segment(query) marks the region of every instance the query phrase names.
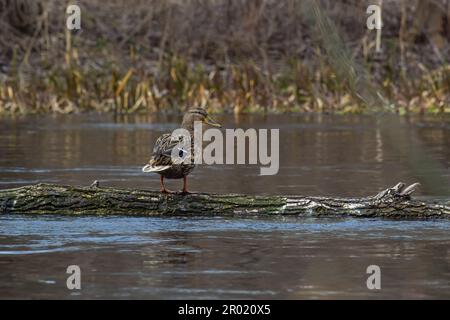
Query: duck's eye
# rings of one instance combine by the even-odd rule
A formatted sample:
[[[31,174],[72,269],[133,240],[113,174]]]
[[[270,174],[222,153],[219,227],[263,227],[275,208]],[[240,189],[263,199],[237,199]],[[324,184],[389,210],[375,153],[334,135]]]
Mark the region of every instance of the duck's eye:
[[[179,157],[182,158],[184,154],[184,150],[180,149],[179,153]]]

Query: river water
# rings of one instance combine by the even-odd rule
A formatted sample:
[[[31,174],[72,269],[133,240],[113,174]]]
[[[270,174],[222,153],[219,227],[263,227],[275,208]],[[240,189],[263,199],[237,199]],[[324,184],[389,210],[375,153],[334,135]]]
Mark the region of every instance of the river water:
[[[450,298],[450,222],[445,220],[413,221],[397,221],[377,219],[321,219],[289,217],[235,218],[207,217],[170,218],[130,217],[119,216],[101,217],[22,216],[0,215],[0,298],[129,298],[146,299],[169,298],[267,298],[271,299],[334,298]],[[450,199],[450,117],[339,116],[323,115],[256,116],[222,116],[216,118],[227,128],[257,128],[280,129],[280,170],[276,176],[259,176],[259,165],[229,165],[199,166],[189,178],[189,187],[194,191],[226,193],[362,196],[371,195],[400,181],[408,183],[418,182],[422,185],[416,196],[420,198]],[[176,128],[180,118],[172,115],[119,117],[92,114],[77,116],[34,116],[0,119],[0,189],[41,182],[88,185],[95,179],[105,186],[159,189],[158,176],[143,174],[140,169],[148,160],[154,140],[161,134]],[[81,270],[81,290],[68,290],[66,285],[68,265],[78,265]],[[375,264],[381,268],[381,290],[368,290],[366,268]],[[169,189],[181,189],[181,181],[168,181]]]

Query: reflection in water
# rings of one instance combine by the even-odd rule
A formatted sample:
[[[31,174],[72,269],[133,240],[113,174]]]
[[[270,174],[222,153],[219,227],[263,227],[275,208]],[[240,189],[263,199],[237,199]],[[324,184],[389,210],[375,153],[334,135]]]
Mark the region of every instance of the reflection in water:
[[[410,183],[417,181],[422,183],[421,195],[434,196],[449,196],[450,132],[450,118],[446,121],[436,119],[403,119],[387,117],[351,116],[346,117],[301,115],[279,116],[257,116],[223,117],[219,119],[225,128],[280,128],[280,172],[274,176],[259,176],[259,165],[227,165],[201,166],[195,170],[190,180],[193,190],[203,191],[252,193],[360,196],[372,194],[399,181]],[[0,187],[4,188],[39,182],[60,182],[70,184],[90,185],[93,180],[100,180],[106,185],[146,188],[159,188],[157,175],[144,175],[139,169],[147,161],[156,138],[164,132],[169,132],[177,126],[181,118],[174,116],[127,116],[115,120],[110,116],[59,116],[39,118],[18,118],[13,121],[5,119],[0,120],[0,146],[2,153],[0,160]],[[181,181],[168,181],[177,189]]]
[[[0,298],[299,298],[450,298],[449,237],[450,223],[446,221],[404,221],[337,219],[324,220],[289,218],[268,219],[92,217],[4,216],[0,217]],[[217,117],[226,128],[280,128],[280,170],[277,176],[259,176],[259,166],[200,166],[192,175],[192,189],[201,191],[356,196],[370,195],[399,181],[422,183],[421,196],[450,197],[450,120],[361,116],[291,115],[265,117],[259,116]],[[104,185],[143,188],[158,188],[158,177],[141,174],[140,168],[148,159],[154,140],[162,133],[176,128],[181,118],[174,116],[128,116],[115,119],[109,116],[61,116],[0,119],[0,189],[41,182],[89,185],[94,180],[101,180]],[[82,270],[82,291],[73,293],[65,288],[67,265],[78,264]],[[382,272],[382,291],[373,292],[366,289],[366,267],[371,264],[380,265]],[[181,187],[180,181],[171,181],[172,189]]]
[[[399,222],[376,220],[275,218],[269,219],[182,218],[88,217],[82,218],[5,216],[1,218],[0,233],[0,298],[32,297],[37,298],[70,298],[73,293],[65,288],[66,269],[69,264],[78,264],[82,271],[82,289],[76,297],[81,298],[284,298],[290,299],[307,298],[428,298],[433,297],[450,298],[449,237],[450,223],[445,221],[413,221]],[[380,265],[382,272],[382,290],[377,292],[366,289],[366,267],[372,264]]]

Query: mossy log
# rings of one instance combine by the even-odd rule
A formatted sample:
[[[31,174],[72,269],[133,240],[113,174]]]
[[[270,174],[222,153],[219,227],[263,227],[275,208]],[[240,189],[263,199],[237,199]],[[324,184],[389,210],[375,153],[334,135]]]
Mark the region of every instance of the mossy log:
[[[138,215],[161,216],[234,216],[277,215],[291,215],[311,217],[379,217],[409,219],[420,218],[450,218],[450,201],[424,201],[411,199],[411,193],[418,187],[417,183],[407,187],[402,182],[373,196],[360,198],[343,198],[299,196],[255,196],[236,194],[214,194],[198,193],[185,195],[177,194],[162,194],[158,191],[122,189],[107,187],[101,187],[95,183],[88,187],[47,184],[40,184],[11,189],[0,190],[0,214],[28,214],[33,215],[44,214],[85,215]]]

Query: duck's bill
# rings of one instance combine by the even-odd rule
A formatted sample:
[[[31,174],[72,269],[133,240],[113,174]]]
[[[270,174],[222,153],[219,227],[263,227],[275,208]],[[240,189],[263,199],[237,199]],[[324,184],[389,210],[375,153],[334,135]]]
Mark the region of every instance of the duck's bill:
[[[204,121],[205,123],[214,127],[216,127],[220,128],[222,126],[210,117],[208,117],[210,116],[206,117]]]

